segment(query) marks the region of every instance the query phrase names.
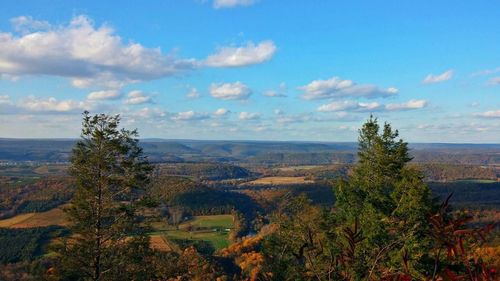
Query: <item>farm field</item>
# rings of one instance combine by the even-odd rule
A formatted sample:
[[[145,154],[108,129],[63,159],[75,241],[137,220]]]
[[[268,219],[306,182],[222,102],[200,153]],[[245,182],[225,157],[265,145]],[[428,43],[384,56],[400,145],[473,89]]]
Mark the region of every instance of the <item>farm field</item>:
[[[59,207],[45,212],[31,213],[20,214],[8,219],[0,220],[0,227],[11,228],[23,228],[44,227],[53,225],[64,226],[67,224],[63,210]]]
[[[40,176],[51,175],[66,175],[67,170],[68,166],[64,164],[48,164],[44,165],[12,165],[0,166],[0,173],[2,176],[6,176],[21,177],[38,179]]]
[[[168,252],[173,250],[170,244],[166,238],[165,239],[164,235],[156,234],[158,235],[151,235],[150,238],[150,247],[153,249],[165,252]]]
[[[300,165],[298,166],[292,166],[282,167],[276,168],[276,170],[283,171],[294,171],[305,170],[309,170],[322,167],[322,165]]]
[[[313,182],[315,181],[306,179],[306,177],[287,177],[277,176],[274,176],[270,177],[265,177],[254,180],[246,183],[246,184],[253,185],[277,185],[296,184],[302,184],[315,183]]]
[[[178,228],[168,225],[164,222],[156,222],[152,224],[154,231],[150,234],[152,247],[159,250],[170,251],[175,247],[169,241],[175,242],[188,240],[194,242],[200,241],[208,243],[216,250],[224,248],[229,245],[228,233],[234,227],[233,216],[229,215],[214,215],[212,216],[196,216],[191,220],[181,223]],[[20,214],[4,220],[0,220],[0,227],[5,228],[28,228],[52,226],[54,225],[61,226],[67,225],[64,212],[60,206],[45,212]]]
[[[170,246],[168,242],[162,243],[160,239],[164,238],[173,242],[186,240],[194,242],[205,242],[211,245],[216,250],[217,250],[227,247],[230,243],[228,235],[230,230],[234,229],[233,216],[229,215],[213,215],[211,216],[196,216],[191,220],[182,223],[177,227],[168,225],[164,222],[156,222],[152,224],[154,231],[150,234],[153,246],[162,247],[165,249]]]

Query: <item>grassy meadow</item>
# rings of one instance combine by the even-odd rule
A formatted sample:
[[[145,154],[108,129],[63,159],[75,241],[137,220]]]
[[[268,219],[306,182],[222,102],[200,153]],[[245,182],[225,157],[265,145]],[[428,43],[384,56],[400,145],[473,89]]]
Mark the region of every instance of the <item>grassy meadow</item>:
[[[168,241],[179,242],[199,242],[208,243],[215,251],[226,247],[230,244],[229,237],[229,231],[234,228],[233,215],[211,215],[209,216],[196,216],[191,219],[180,224],[178,227],[169,225],[165,222],[155,222],[151,224],[154,231],[150,234],[154,243],[160,247],[167,248],[173,248]],[[159,237],[163,238],[167,246],[162,245],[161,239]]]

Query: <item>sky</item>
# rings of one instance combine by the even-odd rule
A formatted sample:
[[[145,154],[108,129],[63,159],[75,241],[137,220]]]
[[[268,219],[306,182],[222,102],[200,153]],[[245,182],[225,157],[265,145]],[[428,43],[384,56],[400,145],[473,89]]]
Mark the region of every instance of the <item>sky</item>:
[[[307,141],[356,141],[359,128],[371,113],[381,121],[391,123],[405,140],[413,142],[482,143],[500,143],[500,1],[376,1],[180,0],[122,1],[87,1],[59,0],[15,1],[3,0],[0,9],[0,138],[77,138],[80,133],[82,112],[120,114],[124,128],[137,128],[142,138]]]

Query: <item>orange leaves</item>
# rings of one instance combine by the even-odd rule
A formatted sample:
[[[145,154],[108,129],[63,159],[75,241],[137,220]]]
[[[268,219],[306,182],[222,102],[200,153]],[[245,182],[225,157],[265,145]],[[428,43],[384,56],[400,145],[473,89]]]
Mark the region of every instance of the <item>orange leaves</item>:
[[[243,253],[238,259],[237,257],[237,262],[238,266],[242,269],[242,271],[247,273],[250,279],[248,280],[252,281],[257,280],[258,277],[261,272],[262,268],[262,264],[263,265],[265,260],[262,254],[253,251],[249,253]]]
[[[245,252],[253,251],[260,243],[262,241],[262,237],[258,235],[251,237],[245,238],[240,242],[235,243],[229,246],[229,247],[222,250],[222,255],[225,257],[233,257],[238,256]]]

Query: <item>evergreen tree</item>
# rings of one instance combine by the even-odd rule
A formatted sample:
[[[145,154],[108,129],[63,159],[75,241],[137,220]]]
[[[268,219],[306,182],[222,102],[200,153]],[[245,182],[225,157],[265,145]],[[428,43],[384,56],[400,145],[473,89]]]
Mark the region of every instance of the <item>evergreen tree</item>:
[[[355,264],[349,269],[354,279],[365,279],[369,274],[373,278],[381,271],[395,272],[400,271],[410,271],[415,272],[425,266],[425,257],[429,246],[428,235],[429,228],[426,217],[431,213],[432,202],[429,188],[423,183],[422,176],[418,171],[408,168],[406,164],[411,160],[407,143],[398,138],[398,130],[394,131],[387,122],[381,129],[376,118],[371,117],[360,130],[359,141],[358,162],[348,180],[342,180],[335,186],[336,204],[336,215],[341,222],[339,230],[359,223],[362,239],[355,252]],[[407,260],[410,255],[412,260]]]
[[[139,224],[136,208],[141,196],[141,189],[147,184],[151,168],[144,156],[138,143],[136,130],[131,131],[119,129],[120,117],[103,114],[92,116],[86,111],[83,118],[81,138],[74,148],[69,171],[75,181],[77,188],[75,195],[66,211],[70,224],[71,236],[67,238],[59,251],[60,257],[57,270],[63,280],[148,280],[147,257],[150,253],[148,238]]]

